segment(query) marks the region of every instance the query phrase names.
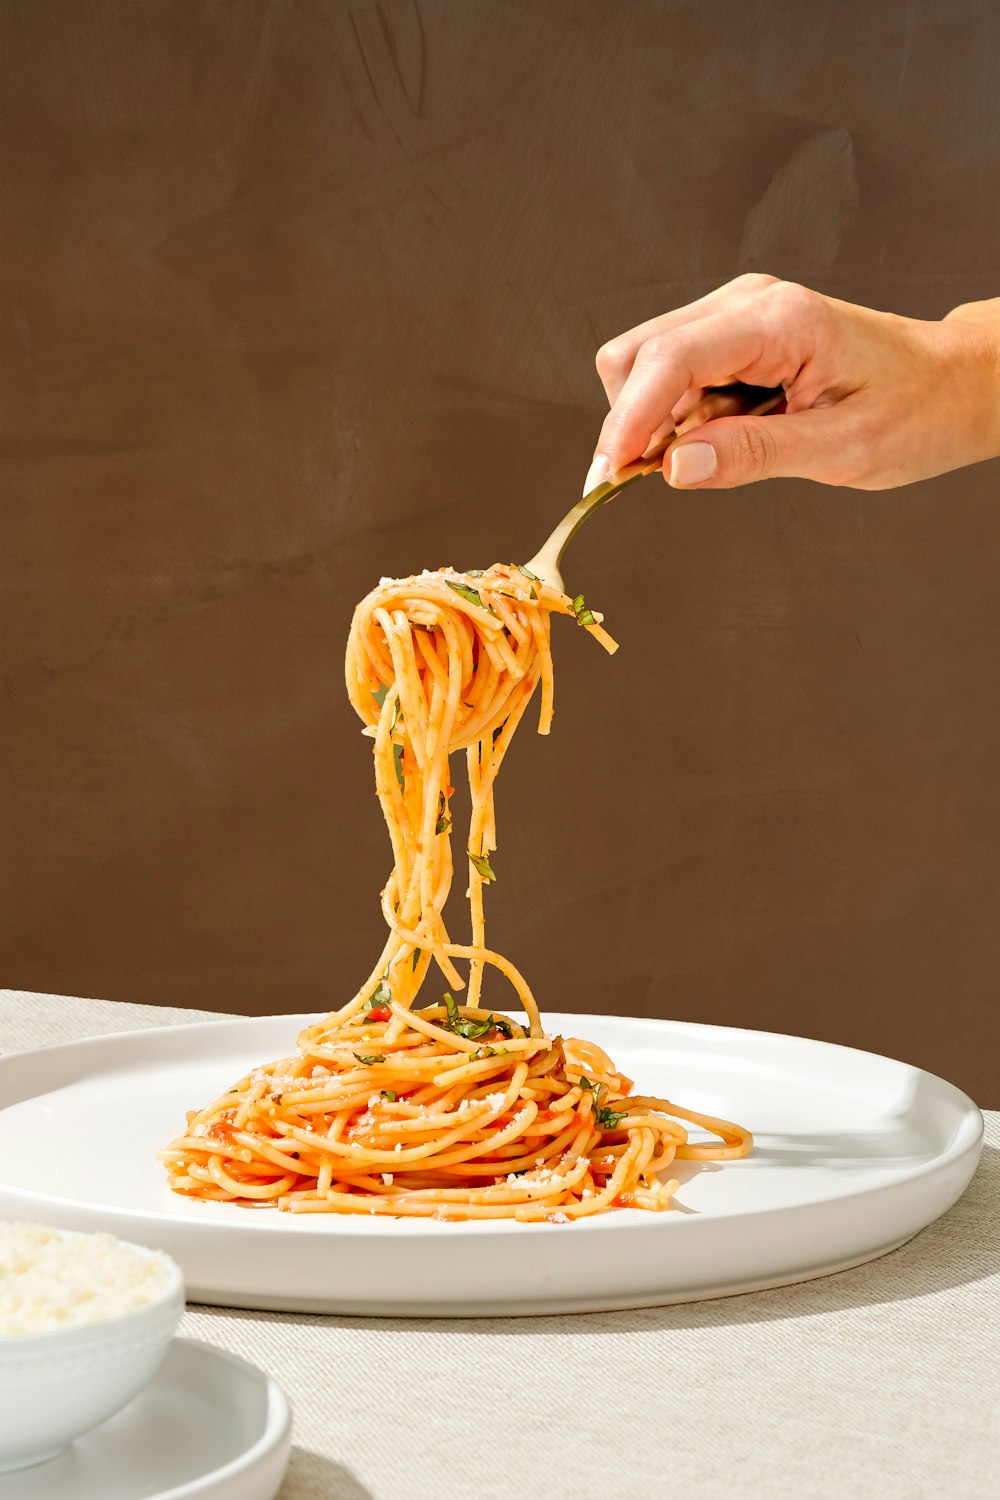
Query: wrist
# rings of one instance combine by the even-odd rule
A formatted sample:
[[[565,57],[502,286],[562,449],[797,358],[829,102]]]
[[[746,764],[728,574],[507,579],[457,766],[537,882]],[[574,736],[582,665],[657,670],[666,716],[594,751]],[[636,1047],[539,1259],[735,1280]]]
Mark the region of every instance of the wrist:
[[[1000,456],[1000,298],[958,306],[938,325],[947,359],[946,378],[959,383],[967,418],[968,442],[978,460]]]

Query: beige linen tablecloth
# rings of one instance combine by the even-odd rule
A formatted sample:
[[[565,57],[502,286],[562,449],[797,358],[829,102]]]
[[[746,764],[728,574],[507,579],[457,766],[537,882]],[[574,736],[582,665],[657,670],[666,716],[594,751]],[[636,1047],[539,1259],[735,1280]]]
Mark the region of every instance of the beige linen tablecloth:
[[[965,1196],[950,1212],[903,1248],[861,1268],[784,1289],[670,1308],[610,1314],[479,1321],[372,1320],[195,1309],[186,1313],[182,1332],[243,1355],[274,1375],[295,1405],[295,1449],[280,1500],[646,1500],[683,1495],[688,1500],[871,1500],[980,1500],[999,1492],[998,1390],[1000,1386],[1000,1114],[992,1113],[981,1168]],[[0,1050],[6,1052],[103,1033],[202,1019],[206,1013],[3,991],[0,995]]]

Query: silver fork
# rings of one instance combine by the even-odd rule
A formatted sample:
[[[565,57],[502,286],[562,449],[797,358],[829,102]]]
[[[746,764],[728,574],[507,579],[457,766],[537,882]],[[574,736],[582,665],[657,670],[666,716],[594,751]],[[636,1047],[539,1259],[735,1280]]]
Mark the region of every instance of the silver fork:
[[[683,431],[696,424],[725,415],[761,415],[777,406],[784,398],[784,391],[738,384],[711,389],[679,428],[671,432],[657,448],[619,470],[607,480],[584,495],[554,529],[535,555],[525,566],[542,580],[565,593],[560,565],[566,546],[587,519],[634,481],[661,468],[663,457]]]

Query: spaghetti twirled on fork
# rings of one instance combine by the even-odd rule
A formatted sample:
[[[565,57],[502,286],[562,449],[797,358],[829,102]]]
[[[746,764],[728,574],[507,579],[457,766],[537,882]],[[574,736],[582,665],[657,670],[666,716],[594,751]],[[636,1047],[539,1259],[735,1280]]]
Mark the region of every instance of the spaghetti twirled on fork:
[[[394,865],[381,899],[389,936],[373,972],[350,1002],[299,1034],[297,1055],[255,1069],[207,1107],[189,1114],[185,1132],[162,1153],[171,1188],[194,1197],[276,1205],[288,1211],[565,1221],[615,1207],[666,1208],[677,1183],[661,1176],[677,1158],[737,1159],[751,1150],[751,1134],[738,1125],[685,1110],[665,1099],[631,1094],[632,1085],[594,1043],[544,1034],[531,988],[511,962],[486,946],[483,896],[496,846],[494,783],[518,724],[540,686],[539,733],[548,734],[553,708],[550,615],[568,614],[612,652],[616,650],[598,615],[513,564],[462,574],[448,568],[403,580],[383,579],[354,612],[346,659],[347,694],[373,740],[376,788],[392,842]],[[453,942],[443,915],[453,876],[450,759],[464,750],[472,808],[467,842],[471,943]],[[526,1020],[517,1022],[482,1007],[482,982],[489,965],[511,984]],[[433,966],[449,986],[440,1004],[414,1008]],[[691,1144],[683,1122],[696,1123],[721,1143]]]

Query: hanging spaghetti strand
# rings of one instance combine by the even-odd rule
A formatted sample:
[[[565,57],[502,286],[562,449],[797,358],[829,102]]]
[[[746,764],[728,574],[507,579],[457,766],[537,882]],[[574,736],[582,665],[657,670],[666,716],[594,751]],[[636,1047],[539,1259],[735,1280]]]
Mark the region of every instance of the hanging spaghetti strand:
[[[632,1090],[632,1083],[593,1042],[544,1035],[534,995],[516,966],[486,945],[484,891],[496,878],[495,784],[518,725],[541,684],[539,733],[548,734],[553,714],[550,616],[567,614],[611,652],[617,649],[597,614],[512,564],[459,574],[449,567],[404,580],[384,579],[355,610],[346,654],[346,690],[374,748],[375,787],[389,833],[394,863],[381,898],[389,935],[374,968],[351,1000],[299,1034],[296,1055],[255,1069],[207,1107],[189,1113],[185,1130],[161,1155],[172,1189],[192,1197],[278,1207],[296,1213],[360,1213],[452,1219],[508,1218],[563,1222],[624,1206],[664,1210],[677,1184],[668,1171],[677,1159],[736,1159],[751,1150],[751,1135],[741,1127]],[[458,864],[470,905],[470,942],[454,941],[443,915],[453,878],[452,757],[463,751],[472,802],[468,836]],[[517,1021],[482,1005],[483,979],[491,969],[505,982],[524,1019]],[[446,986],[440,1002],[415,1009],[417,997],[434,984],[435,973]],[[717,1140],[690,1142],[691,1123]]]

